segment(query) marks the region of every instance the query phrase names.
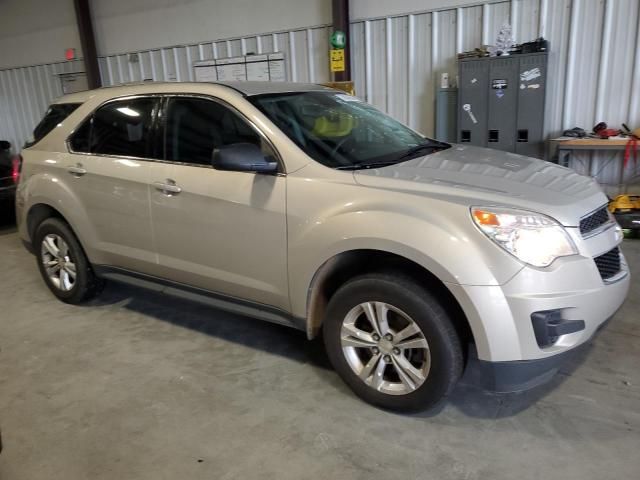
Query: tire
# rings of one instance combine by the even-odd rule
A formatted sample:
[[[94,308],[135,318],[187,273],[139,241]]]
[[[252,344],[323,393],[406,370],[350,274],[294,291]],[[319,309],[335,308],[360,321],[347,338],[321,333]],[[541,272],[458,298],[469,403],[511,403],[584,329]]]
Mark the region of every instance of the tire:
[[[79,304],[96,296],[102,290],[103,282],[96,277],[79,242],[67,223],[57,218],[50,218],[45,220],[38,226],[35,234],[33,247],[36,255],[39,270],[47,286],[56,297],[65,303],[74,304]],[[58,256],[54,253],[58,248]],[[46,267],[45,262],[50,266]]]
[[[408,412],[430,409],[445,399],[453,389],[463,371],[464,359],[461,341],[446,311],[430,293],[410,279],[398,273],[373,273],[354,278],[343,285],[330,299],[323,327],[325,347],[332,365],[348,386],[366,402],[385,409]],[[377,328],[368,320],[372,315],[375,319],[386,318],[386,322],[376,320]]]

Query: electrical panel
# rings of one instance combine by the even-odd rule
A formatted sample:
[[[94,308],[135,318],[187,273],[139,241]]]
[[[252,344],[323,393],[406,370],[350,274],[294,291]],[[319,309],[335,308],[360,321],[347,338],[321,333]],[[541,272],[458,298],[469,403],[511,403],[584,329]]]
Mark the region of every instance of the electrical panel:
[[[459,78],[458,127],[457,138],[459,143],[465,143],[538,157],[542,157],[544,144],[543,132],[546,77],[547,53],[534,53],[505,56],[461,59],[459,63]]]

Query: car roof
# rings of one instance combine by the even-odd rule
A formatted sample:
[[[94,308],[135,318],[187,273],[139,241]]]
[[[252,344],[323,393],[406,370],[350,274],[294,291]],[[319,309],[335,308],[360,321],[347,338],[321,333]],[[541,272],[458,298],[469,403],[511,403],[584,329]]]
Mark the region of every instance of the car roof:
[[[217,84],[227,86],[236,90],[247,96],[265,94],[298,92],[311,91],[330,91],[334,89],[318,84],[309,83],[287,82],[252,81],[234,81],[232,82],[212,82]]]
[[[291,82],[245,81],[231,81],[229,82],[141,82],[102,87],[97,89],[74,93],[63,96],[55,100],[53,104],[76,103],[83,103],[97,95],[106,98],[121,96],[129,94],[134,95],[149,93],[156,93],[164,88],[170,91],[179,89],[180,85],[199,86],[205,88],[209,85],[232,89],[244,96],[251,96],[265,94],[287,93],[311,91],[337,91],[329,87],[318,84]]]

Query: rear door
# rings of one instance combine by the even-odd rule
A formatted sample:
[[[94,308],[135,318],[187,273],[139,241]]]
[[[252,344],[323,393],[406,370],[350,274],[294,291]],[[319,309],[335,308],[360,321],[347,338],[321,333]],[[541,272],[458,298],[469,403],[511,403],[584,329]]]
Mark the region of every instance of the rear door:
[[[168,193],[154,199],[151,207],[160,265],[165,276],[185,284],[243,299],[289,310],[286,256],[285,177],[281,175],[267,175],[248,172],[219,171],[212,168],[211,161],[214,148],[235,143],[252,143],[260,146],[265,154],[275,156],[275,151],[266,138],[238,112],[222,102],[200,97],[177,96],[168,99],[164,140],[165,159],[171,163],[170,178],[180,193]],[[163,177],[159,175],[156,180],[161,181]]]
[[[72,154],[66,171],[74,178],[73,183],[88,213],[97,241],[92,247],[99,257],[99,263],[149,274],[156,274],[157,261],[151,224],[150,197],[156,190],[151,187],[152,180],[167,178],[169,165],[156,160],[155,135],[155,123],[161,100],[158,96],[146,96],[115,99],[98,108],[71,137],[70,147]]]

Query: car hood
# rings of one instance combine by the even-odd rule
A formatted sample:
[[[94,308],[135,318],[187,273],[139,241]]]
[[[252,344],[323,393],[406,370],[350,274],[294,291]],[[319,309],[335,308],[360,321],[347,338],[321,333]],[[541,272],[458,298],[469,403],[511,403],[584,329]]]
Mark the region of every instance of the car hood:
[[[566,226],[576,226],[581,216],[605,204],[607,199],[595,181],[572,170],[552,163],[516,154],[485,148],[454,144],[451,148],[391,166],[375,169],[354,171],[354,179],[360,185],[443,198],[467,205],[497,205],[512,206],[540,212],[553,217]]]

